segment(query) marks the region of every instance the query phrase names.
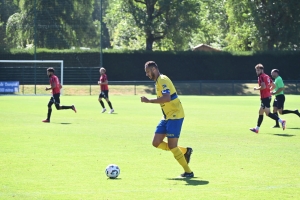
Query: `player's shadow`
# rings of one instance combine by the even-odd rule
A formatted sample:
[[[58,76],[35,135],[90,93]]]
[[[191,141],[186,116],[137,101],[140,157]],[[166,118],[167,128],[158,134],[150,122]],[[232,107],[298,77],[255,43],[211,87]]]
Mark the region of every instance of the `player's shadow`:
[[[288,129],[293,129],[297,130],[300,129],[300,128],[296,128],[298,127],[294,128],[285,128]]]
[[[179,181],[185,181],[186,183],[186,185],[191,185],[196,186],[201,185],[205,185],[209,184],[209,181],[203,180],[195,180],[197,179],[194,179],[198,177],[188,178],[183,178],[180,177],[176,178],[169,178],[166,180]]]
[[[287,137],[292,137],[296,135],[286,134],[272,134],[276,136]]]
[[[59,124],[66,125],[73,124],[71,123],[61,123]]]

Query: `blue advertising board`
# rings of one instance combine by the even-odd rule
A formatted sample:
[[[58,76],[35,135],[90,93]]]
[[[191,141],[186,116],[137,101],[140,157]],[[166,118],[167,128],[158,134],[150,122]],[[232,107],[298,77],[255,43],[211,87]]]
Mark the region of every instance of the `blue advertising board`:
[[[0,93],[15,93],[19,92],[19,81],[0,81]]]

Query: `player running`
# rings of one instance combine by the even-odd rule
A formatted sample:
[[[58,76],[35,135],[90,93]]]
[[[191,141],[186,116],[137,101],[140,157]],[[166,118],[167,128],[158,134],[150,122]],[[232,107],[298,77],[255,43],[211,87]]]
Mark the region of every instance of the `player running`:
[[[283,110],[284,108],[285,99],[284,90],[284,83],[281,77],[280,75],[279,77],[279,70],[277,69],[273,69],[271,72],[271,76],[275,79],[275,83],[276,89],[275,87],[272,93],[275,97],[273,104],[273,113],[278,116],[277,110],[282,115],[292,113],[298,115],[300,118],[300,114],[298,110],[297,109],[292,111],[293,110]],[[278,121],[276,119],[276,125],[272,128],[280,128]]]
[[[55,104],[56,109],[59,110],[68,109],[72,109],[75,113],[77,112],[75,107],[74,105],[70,106],[60,106],[60,90],[62,87],[57,76],[54,75],[54,68],[51,67],[47,69],[47,75],[49,76],[50,86],[52,87],[46,87],[45,90],[52,90],[52,96],[48,104],[48,108],[47,119],[46,119],[41,122],[49,123],[52,111],[52,105]]]
[[[102,100],[102,98],[104,98],[108,104],[111,110],[110,109],[110,114],[114,112],[114,110],[110,101],[108,97],[108,91],[109,93],[108,86],[108,81],[106,73],[106,69],[102,67],[99,71],[101,76],[98,82],[98,83],[100,86],[101,91],[99,95],[98,101],[99,101],[103,109],[102,112],[103,114],[106,110],[105,106]]]
[[[286,122],[285,120],[281,120],[278,116],[275,115],[270,112],[270,105],[271,99],[272,93],[271,95],[271,90],[275,88],[275,85],[272,80],[268,75],[264,73],[264,68],[262,64],[257,64],[255,67],[258,78],[258,81],[259,87],[254,87],[254,90],[259,90],[260,92],[261,102],[261,106],[259,110],[259,115],[257,124],[256,128],[250,128],[251,131],[257,133],[259,132],[259,129],[263,121],[263,115],[264,113],[269,117],[281,123],[283,130],[285,130]]]
[[[149,99],[145,97],[141,97],[141,102],[148,103],[155,103],[160,104],[164,117],[159,123],[156,128],[155,134],[152,142],[153,146],[166,151],[171,151],[178,162],[183,168],[185,172],[180,177],[194,177],[194,174],[191,170],[188,164],[192,153],[192,148],[178,147],[178,141],[182,125],[184,118],[184,111],[173,84],[171,80],[167,76],[160,74],[157,64],[153,61],[148,61],[145,65],[145,69],[146,75],[152,80],[156,82],[156,88],[157,98]],[[163,141],[166,136],[168,139],[168,143]]]

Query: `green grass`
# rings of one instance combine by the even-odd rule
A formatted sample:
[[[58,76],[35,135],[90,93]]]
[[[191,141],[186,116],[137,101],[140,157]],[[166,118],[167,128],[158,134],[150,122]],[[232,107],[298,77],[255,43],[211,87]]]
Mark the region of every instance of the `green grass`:
[[[252,133],[247,129],[256,125],[258,108],[260,104],[258,96],[180,96],[186,115],[179,143],[183,146],[191,146],[194,150],[190,165],[196,177],[192,179],[175,179],[183,170],[173,157],[172,153],[153,148],[151,144],[154,130],[161,116],[159,105],[140,103],[139,96],[111,96],[111,100],[115,109],[115,114],[101,114],[97,96],[61,96],[61,102],[65,105],[74,103],[79,111],[75,114],[72,110],[58,111],[53,108],[51,123],[46,125],[40,121],[46,117],[49,96],[0,96],[0,199],[47,199],[51,200],[62,199],[110,199],[160,199],[190,199],[297,199],[300,195],[300,118],[293,114],[283,115],[287,122],[287,130],[269,128],[275,123],[266,116],[259,134]],[[107,179],[104,172],[106,166],[111,163],[116,163],[121,169],[121,174],[117,180]],[[287,95],[286,109],[296,109],[299,105],[300,96]]]

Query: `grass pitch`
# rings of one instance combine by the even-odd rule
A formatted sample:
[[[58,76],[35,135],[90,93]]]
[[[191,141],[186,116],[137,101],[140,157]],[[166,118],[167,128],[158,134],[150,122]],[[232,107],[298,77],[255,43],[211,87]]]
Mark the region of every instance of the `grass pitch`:
[[[54,106],[50,125],[41,122],[46,116],[49,96],[0,96],[0,199],[68,199],[160,199],[190,199],[297,199],[300,195],[300,118],[292,114],[280,116],[287,120],[287,130],[269,128],[275,123],[266,116],[258,135],[247,130],[256,125],[258,109],[260,104],[258,96],[216,96],[180,96],[186,115],[179,144],[183,146],[191,146],[194,150],[190,165],[196,177],[191,179],[175,178],[184,171],[173,157],[172,153],[156,149],[151,144],[154,130],[161,116],[159,105],[140,103],[140,96],[111,96],[111,100],[116,112],[115,114],[102,113],[96,96],[61,96],[62,105],[75,104],[78,111],[76,115],[72,110],[56,111]],[[117,180],[107,179],[104,172],[106,166],[112,163],[119,165],[121,173]],[[300,108],[300,96],[287,95],[286,100],[286,109]]]

